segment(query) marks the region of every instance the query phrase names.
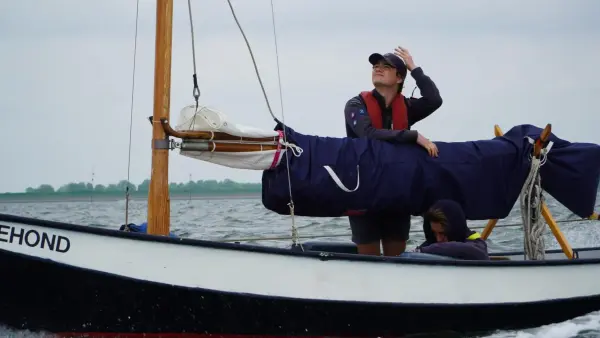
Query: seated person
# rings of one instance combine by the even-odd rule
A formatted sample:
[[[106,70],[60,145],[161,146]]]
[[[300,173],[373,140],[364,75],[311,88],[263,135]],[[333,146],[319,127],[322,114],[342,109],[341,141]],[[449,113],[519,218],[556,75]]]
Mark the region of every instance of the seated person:
[[[481,239],[480,234],[468,228],[466,218],[461,207],[457,202],[450,200],[438,200],[424,215],[424,221],[423,228],[426,239],[424,243],[417,247],[415,251],[425,253],[449,257],[457,259],[472,260],[489,260],[487,249],[487,245],[485,240]]]

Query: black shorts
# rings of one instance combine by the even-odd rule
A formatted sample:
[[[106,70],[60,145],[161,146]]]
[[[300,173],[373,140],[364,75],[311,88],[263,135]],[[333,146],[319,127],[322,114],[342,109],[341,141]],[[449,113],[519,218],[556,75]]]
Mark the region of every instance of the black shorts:
[[[356,244],[367,244],[380,241],[381,240],[392,240],[405,241],[409,239],[409,235],[411,224],[411,215],[403,216],[369,215],[362,215],[360,216],[349,216],[350,227],[352,232],[352,241]]]

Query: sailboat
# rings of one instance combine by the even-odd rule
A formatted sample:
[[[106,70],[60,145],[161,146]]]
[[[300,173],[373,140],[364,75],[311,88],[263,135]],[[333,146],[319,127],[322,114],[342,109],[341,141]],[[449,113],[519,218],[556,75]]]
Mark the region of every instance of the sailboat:
[[[236,124],[220,111],[196,103],[182,108],[176,127],[170,127],[170,79],[173,0],[157,0],[154,103],[152,122],[152,167],[148,206],[147,232],[124,231],[0,214],[0,265],[1,269],[0,326],[73,335],[100,334],[104,336],[133,333],[200,337],[353,336],[399,336],[414,333],[445,331],[465,332],[532,327],[565,320],[600,309],[600,248],[571,248],[542,201],[542,188],[581,218],[599,219],[594,209],[600,170],[600,145],[568,142],[553,135],[549,124],[544,129],[529,125],[513,126],[505,135],[497,126],[495,139],[439,144],[440,158],[432,159],[415,147],[373,140],[324,137],[303,134],[277,120],[274,130],[264,130]],[[303,215],[333,217],[366,212],[408,212],[417,215],[437,198],[453,198],[463,206],[469,219],[491,219],[481,236],[488,238],[497,220],[505,217],[519,198],[524,212],[525,252],[494,253],[490,261],[423,259],[358,255],[352,243],[298,243],[294,219]],[[179,149],[181,155],[234,168],[263,171],[263,205],[270,211],[291,216],[294,239],[289,249],[171,237],[168,180],[169,151]],[[548,223],[561,245],[561,250],[546,251],[539,233]],[[403,178],[373,184],[391,176]]]

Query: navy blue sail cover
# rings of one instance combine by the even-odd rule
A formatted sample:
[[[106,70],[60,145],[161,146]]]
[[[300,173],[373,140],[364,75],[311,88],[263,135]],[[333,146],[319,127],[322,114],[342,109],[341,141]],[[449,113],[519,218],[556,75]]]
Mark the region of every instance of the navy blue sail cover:
[[[530,169],[530,158],[533,146],[527,137],[537,139],[543,130],[533,125],[517,125],[503,135],[489,140],[461,142],[436,142],[440,156],[432,159],[422,147],[415,144],[399,144],[363,138],[339,138],[304,135],[286,126],[287,142],[293,142],[304,150],[298,158],[288,150],[291,183],[295,214],[300,216],[329,217],[345,216],[352,211],[372,213],[420,215],[438,199],[452,199],[461,204],[468,219],[475,220],[506,218],[515,205]],[[600,177],[600,145],[586,143],[572,143],[552,135],[549,140],[554,143],[541,170],[542,185],[545,191],[579,217],[588,217],[593,213]],[[262,201],[266,209],[288,216],[290,197],[285,156],[278,167],[262,172]],[[348,191],[343,191],[324,167],[328,165]],[[275,130],[281,130],[282,124],[278,123]]]

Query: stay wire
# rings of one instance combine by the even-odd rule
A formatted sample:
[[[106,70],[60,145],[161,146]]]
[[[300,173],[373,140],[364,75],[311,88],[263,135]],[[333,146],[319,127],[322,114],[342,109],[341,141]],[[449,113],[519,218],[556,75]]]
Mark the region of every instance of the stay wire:
[[[199,105],[199,98],[201,94],[198,84],[197,77],[196,57],[195,48],[195,41],[194,32],[193,17],[191,5],[191,1],[188,0],[188,12],[190,25],[191,39],[192,53],[193,75],[193,95],[195,102],[195,112],[190,120],[188,128],[192,130],[197,116]]]
[[[134,45],[133,62],[132,81],[131,96],[130,113],[129,139],[128,150],[128,156],[127,177],[125,213],[125,225],[129,224],[128,223],[129,198],[130,178],[131,159],[132,137],[133,114],[134,104],[135,80],[136,66],[137,42],[138,32],[139,10],[139,0],[136,0],[136,13],[135,24]]]
[[[195,50],[195,44],[194,31],[192,13],[191,4],[191,0],[188,0],[188,10],[190,23],[191,37],[192,50],[193,66],[193,84],[194,86],[193,91],[193,95],[195,99],[196,109],[198,108],[198,102],[200,95],[200,90],[198,86],[197,79],[196,57]]]
[[[271,0],[271,7],[272,21],[274,40],[276,59],[276,63],[278,82],[280,100],[280,104],[282,116],[282,119],[284,119],[284,109],[283,104],[282,89],[280,71],[279,59],[278,50],[278,45],[276,31],[276,27],[274,9],[273,0]]]
[[[276,56],[277,71],[280,99],[281,111],[282,115],[283,131],[284,142],[287,144],[287,137],[283,104],[283,99],[281,81],[279,62],[278,49],[275,20],[273,0],[271,0],[271,9],[273,29],[274,38],[275,42]],[[277,120],[272,110],[258,70],[252,50],[247,38],[238,20],[230,0],[227,0],[229,6],[233,17],[244,39],[250,53],[256,74],[260,85],[269,111],[273,119]],[[295,224],[294,209],[294,204],[292,195],[291,178],[289,166],[289,156],[288,151],[285,151],[287,173],[290,202],[288,205],[290,209],[290,213],[292,222],[292,240],[294,245],[297,245],[298,235],[297,228]]]
[[[287,135],[285,129],[285,117],[284,113],[283,100],[281,80],[280,71],[278,49],[278,42],[276,32],[276,28],[274,8],[273,0],[270,0],[271,6],[272,22],[274,39],[276,59],[277,74],[280,99],[281,112],[282,116],[282,121],[284,125],[283,131],[284,137],[284,141],[287,145]],[[296,245],[298,238],[298,232],[293,218],[294,206],[293,198],[292,193],[291,178],[289,166],[289,153],[286,151],[285,153],[287,173],[288,185],[290,201],[289,205],[292,215],[292,236],[293,244]]]
[[[230,0],[227,0],[229,6],[232,13],[234,19],[242,35],[249,50],[249,52],[253,62],[255,71],[260,85],[267,105],[269,112],[274,120],[277,120],[271,108],[262,80],[260,76],[252,50],[244,32],[238,20]]]

